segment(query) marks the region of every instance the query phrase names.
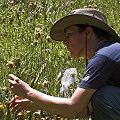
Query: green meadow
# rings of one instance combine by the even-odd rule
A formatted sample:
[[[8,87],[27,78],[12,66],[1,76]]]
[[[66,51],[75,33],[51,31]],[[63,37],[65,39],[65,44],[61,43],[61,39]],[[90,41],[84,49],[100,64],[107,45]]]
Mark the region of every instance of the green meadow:
[[[15,96],[11,91],[10,86],[8,82],[9,77],[7,76],[12,73],[17,76],[21,79],[29,84],[33,88],[46,94],[54,96],[67,97],[71,97],[73,93],[77,87],[85,71],[86,66],[86,62],[84,58],[71,58],[70,54],[65,47],[62,42],[58,42],[54,41],[50,38],[50,30],[52,26],[56,21],[70,13],[71,10],[81,8],[93,8],[104,12],[108,19],[108,24],[112,26],[120,37],[120,0],[60,0],[0,0],[0,120],[69,120],[59,115],[52,115],[41,110],[35,111],[24,111],[17,116],[13,113],[9,107],[9,101]],[[78,78],[77,82],[72,84],[67,92],[60,93],[61,82],[64,71],[69,68],[77,68],[77,78]],[[85,120],[84,118],[80,120]]]

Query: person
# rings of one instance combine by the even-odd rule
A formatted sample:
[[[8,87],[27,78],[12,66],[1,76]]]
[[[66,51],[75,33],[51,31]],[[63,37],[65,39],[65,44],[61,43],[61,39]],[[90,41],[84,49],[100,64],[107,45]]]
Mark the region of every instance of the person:
[[[9,82],[11,85],[11,89],[13,93],[18,95],[10,101],[10,107],[13,108],[12,111],[15,111],[17,114],[23,110],[35,110],[39,109],[47,112],[53,114],[58,114],[64,116],[68,118],[84,118],[90,115],[92,120],[116,120],[120,119],[120,38],[116,33],[113,28],[111,28],[107,23],[107,19],[103,12],[90,8],[85,9],[78,9],[74,10],[68,15],[62,18],[55,23],[51,29],[50,33],[51,39],[58,41],[62,41],[67,47],[71,54],[71,57],[74,58],[83,57],[89,60],[89,64],[87,65],[86,70],[81,82],[78,86],[71,98],[63,98],[47,95],[36,90],[32,88],[26,83],[19,79],[19,78],[12,74],[9,75],[10,79]],[[14,105],[15,102],[15,107]]]

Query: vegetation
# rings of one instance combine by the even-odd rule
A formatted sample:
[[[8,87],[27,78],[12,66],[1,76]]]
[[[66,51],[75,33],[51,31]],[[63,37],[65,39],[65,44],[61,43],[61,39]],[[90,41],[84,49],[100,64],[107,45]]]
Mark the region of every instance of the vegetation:
[[[38,120],[42,119],[47,120],[63,120],[64,118],[58,115],[51,115],[43,111],[25,111],[17,116],[10,112],[9,102],[14,95],[11,92],[8,81],[9,77],[8,76],[11,72],[26,82],[32,87],[47,94],[57,96],[66,97],[70,97],[78,85],[80,79],[84,73],[86,65],[85,64],[85,59],[83,58],[72,59],[69,53],[63,44],[63,43],[52,41],[49,35],[50,30],[55,21],[56,21],[69,13],[71,10],[81,8],[94,8],[103,11],[108,18],[108,22],[116,31],[120,36],[120,1],[118,0],[73,0],[75,1],[67,0],[0,0],[0,62],[0,120],[11,120],[15,119],[20,120]],[[65,93],[60,93],[61,81],[61,77],[57,79],[59,73],[63,73],[65,69],[72,68],[72,67],[77,69],[78,75],[78,81],[71,86],[69,90]]]

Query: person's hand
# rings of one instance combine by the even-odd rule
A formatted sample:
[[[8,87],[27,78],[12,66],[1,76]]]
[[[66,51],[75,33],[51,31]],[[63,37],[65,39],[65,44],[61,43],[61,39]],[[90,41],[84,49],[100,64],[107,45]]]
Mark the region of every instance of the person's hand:
[[[14,94],[19,96],[25,98],[27,97],[27,93],[29,93],[29,92],[32,88],[26,83],[19,79],[19,78],[12,74],[11,74],[8,76],[12,79],[9,79],[9,84],[10,82],[11,89]]]
[[[12,99],[10,102],[10,106],[9,107],[13,109],[11,111],[16,113],[14,114],[17,114],[23,111],[24,110],[38,110],[39,109],[38,106],[39,105],[37,105],[33,102],[25,98],[19,97],[20,96],[16,96],[13,98]]]

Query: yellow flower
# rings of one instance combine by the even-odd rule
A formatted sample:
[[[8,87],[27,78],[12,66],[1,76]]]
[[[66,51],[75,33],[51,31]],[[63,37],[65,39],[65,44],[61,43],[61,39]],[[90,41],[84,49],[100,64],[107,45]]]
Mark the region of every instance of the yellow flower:
[[[0,104],[0,109],[3,109],[3,104]]]

